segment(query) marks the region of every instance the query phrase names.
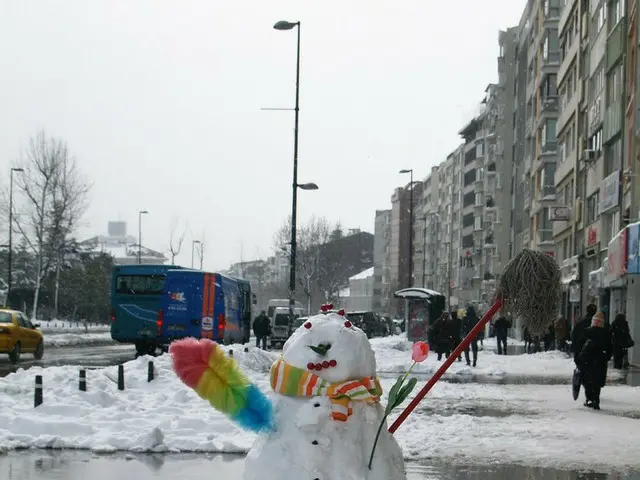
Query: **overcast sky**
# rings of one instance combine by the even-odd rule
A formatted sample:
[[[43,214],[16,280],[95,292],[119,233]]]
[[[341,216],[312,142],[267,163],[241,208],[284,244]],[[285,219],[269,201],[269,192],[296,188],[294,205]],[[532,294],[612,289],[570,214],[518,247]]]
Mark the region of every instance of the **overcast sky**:
[[[262,107],[292,107],[294,102],[296,33],[272,30],[277,19],[302,22],[299,181],[318,183],[320,190],[299,194],[299,222],[316,213],[346,227],[373,231],[375,209],[389,208],[391,191],[406,179],[396,174],[400,168],[413,168],[420,178],[459,144],[457,132],[474,112],[487,84],[497,80],[498,30],[518,23],[525,1],[515,0],[386,0],[233,0],[2,0],[0,6],[0,166],[5,173],[33,134],[40,129],[66,140],[85,175],[93,182],[90,207],[78,237],[105,233],[108,220],[127,220],[129,233],[137,235],[138,211],[145,208],[151,213],[143,221],[143,244],[166,252],[171,218],[178,217],[191,228],[179,261],[189,265],[191,239],[206,235],[205,269],[223,269],[242,256],[247,260],[272,253],[273,233],[290,214],[293,137],[293,112],[260,111]]]

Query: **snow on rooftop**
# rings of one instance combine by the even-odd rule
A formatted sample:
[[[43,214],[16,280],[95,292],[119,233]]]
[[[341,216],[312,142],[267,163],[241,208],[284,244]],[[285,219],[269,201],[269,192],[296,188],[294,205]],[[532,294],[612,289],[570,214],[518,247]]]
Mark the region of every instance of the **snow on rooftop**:
[[[374,267],[365,270],[349,278],[349,280],[363,280],[367,278],[372,277],[374,274]]]

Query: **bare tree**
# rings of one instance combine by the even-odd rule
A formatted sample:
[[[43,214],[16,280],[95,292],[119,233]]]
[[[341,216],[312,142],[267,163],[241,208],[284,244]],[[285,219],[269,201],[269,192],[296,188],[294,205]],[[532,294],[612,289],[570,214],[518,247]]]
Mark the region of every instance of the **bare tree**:
[[[179,226],[179,221],[177,217],[173,217],[171,221],[170,228],[170,235],[168,248],[171,256],[171,264],[173,265],[182,248],[185,237],[188,229],[186,225],[178,234]]]
[[[315,279],[320,274],[321,264],[321,246],[326,244],[329,240],[332,229],[327,219],[323,217],[317,217],[313,216],[308,223],[302,225],[297,229],[296,242],[296,263],[295,267],[298,281],[304,292],[307,298],[308,315],[311,311],[312,287]],[[289,219],[275,234],[274,240],[275,248],[279,251],[290,255],[290,242],[291,228]]]
[[[204,251],[206,242],[206,231],[203,231],[203,232],[196,249],[196,254],[198,258],[200,266],[200,270],[204,269],[203,268]]]
[[[55,263],[56,271],[56,291],[59,284],[59,275],[64,253],[71,235],[86,210],[89,185],[82,177],[77,168],[75,160],[70,156],[66,142],[60,139],[47,137],[43,131],[31,138],[19,164],[25,173],[17,178],[17,185],[24,198],[21,216],[14,212],[16,227],[36,257],[36,267],[35,290],[32,317],[36,317],[40,291],[42,281]]]

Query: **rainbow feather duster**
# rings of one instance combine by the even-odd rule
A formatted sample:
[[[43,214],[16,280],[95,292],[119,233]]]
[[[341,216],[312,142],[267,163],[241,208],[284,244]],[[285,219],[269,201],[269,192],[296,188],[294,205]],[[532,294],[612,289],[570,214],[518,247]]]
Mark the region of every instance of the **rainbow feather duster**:
[[[208,339],[201,339],[187,338],[172,343],[169,352],[172,357],[174,369],[181,381],[194,390],[202,398],[208,401],[214,408],[227,416],[242,427],[257,432],[269,431],[272,427],[273,411],[271,402],[246,376],[240,369],[233,358],[226,356],[222,348],[216,343]]]

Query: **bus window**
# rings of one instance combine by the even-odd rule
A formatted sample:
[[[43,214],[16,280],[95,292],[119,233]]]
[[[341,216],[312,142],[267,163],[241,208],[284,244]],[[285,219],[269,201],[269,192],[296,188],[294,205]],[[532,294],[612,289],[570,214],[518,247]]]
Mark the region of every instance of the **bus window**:
[[[140,295],[158,295],[162,293],[164,289],[165,275],[123,275],[116,278],[117,289],[117,293],[121,294]]]

